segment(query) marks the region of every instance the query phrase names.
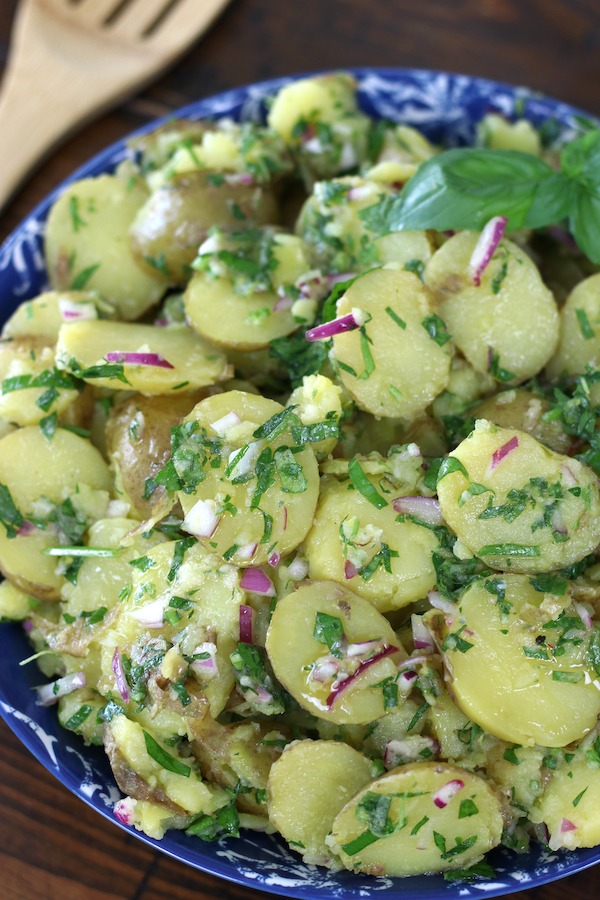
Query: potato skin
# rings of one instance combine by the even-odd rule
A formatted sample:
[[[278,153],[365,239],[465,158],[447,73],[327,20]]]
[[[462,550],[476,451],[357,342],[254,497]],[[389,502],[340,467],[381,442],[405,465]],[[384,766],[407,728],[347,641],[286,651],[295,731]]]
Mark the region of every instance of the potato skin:
[[[144,499],[146,479],[151,478],[166,464],[171,454],[171,428],[178,424],[202,399],[221,390],[215,387],[188,393],[150,397],[137,393],[112,409],[107,424],[107,440],[109,457],[120,489],[124,492],[138,514],[143,518],[148,518],[154,505],[164,494],[165,488],[160,485],[148,499]],[[137,412],[138,416],[137,441],[130,432],[130,426]]]
[[[138,212],[130,228],[131,249],[139,265],[149,274],[172,283],[185,283],[190,277],[189,267],[196,257],[199,246],[206,238],[209,229],[215,226],[232,230],[279,223],[279,210],[274,194],[263,186],[223,183],[217,187],[208,180],[210,173],[200,171],[174,177],[171,181],[154,191]],[[149,263],[148,259],[164,261],[164,271]],[[245,218],[242,222],[232,210],[237,206]]]
[[[566,454],[573,443],[573,438],[565,432],[560,422],[556,420],[547,423],[542,420],[542,415],[550,409],[548,401],[529,391],[513,389],[509,391],[504,391],[485,400],[470,413],[477,419],[485,418],[505,428],[514,428],[525,431],[542,443],[559,453]]]

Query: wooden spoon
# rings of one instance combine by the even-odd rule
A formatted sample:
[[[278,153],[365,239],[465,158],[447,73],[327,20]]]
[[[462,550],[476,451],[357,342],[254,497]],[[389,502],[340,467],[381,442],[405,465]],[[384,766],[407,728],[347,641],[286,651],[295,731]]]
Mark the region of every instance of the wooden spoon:
[[[14,23],[10,53],[0,94],[0,210],[33,167],[61,140],[80,126],[135,92],[174,62],[210,25],[229,0],[21,0]]]

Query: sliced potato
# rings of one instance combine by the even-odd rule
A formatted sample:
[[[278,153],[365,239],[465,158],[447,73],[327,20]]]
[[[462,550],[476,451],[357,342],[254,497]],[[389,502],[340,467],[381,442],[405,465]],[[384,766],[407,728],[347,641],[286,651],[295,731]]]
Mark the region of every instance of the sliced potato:
[[[189,444],[183,444],[180,468],[183,473],[188,448],[202,470],[203,476],[195,488],[183,487],[178,496],[185,514],[189,515],[198,501],[210,501],[219,520],[213,535],[202,540],[226,560],[241,566],[263,566],[272,552],[286,555],[303,540],[311,525],[318,497],[319,481],[317,462],[310,445],[293,454],[288,446],[295,446],[287,429],[269,442],[254,438],[254,432],[272,417],[284,412],[281,405],[264,397],[233,391],[202,400],[184,421],[198,423],[199,429],[193,433]],[[227,431],[223,438],[218,437],[213,425],[233,412],[241,422]],[[248,458],[241,474],[234,460],[245,447]],[[203,464],[195,440],[206,441]]]
[[[569,761],[565,758],[552,773],[550,781],[542,795],[530,811],[530,819],[536,823],[545,823],[550,835],[549,845],[552,850],[563,848],[570,850],[583,847],[596,847],[600,842],[600,782],[595,761],[600,745],[596,729],[582,741]]]
[[[41,342],[43,338],[29,337],[0,344],[0,417],[21,426],[37,424],[41,419],[53,413],[64,414],[68,408],[79,396],[79,392],[71,380],[71,387],[60,386],[61,380],[54,375],[55,357],[54,349]],[[19,384],[28,381],[38,382],[39,386],[20,388]]]
[[[17,510],[22,517],[35,516],[34,505],[42,496],[54,504],[59,504],[85,484],[94,490],[110,492],[112,483],[108,467],[97,450],[87,440],[59,428],[50,442],[37,426],[29,426],[11,433],[0,441],[0,483],[9,491]],[[41,600],[59,600],[64,577],[56,574],[56,560],[41,553],[43,549],[56,545],[57,537],[52,529],[41,530],[36,528],[26,535],[9,538],[5,527],[0,532],[0,568],[5,577],[22,590]]]
[[[389,496],[385,507],[378,509],[358,491],[349,489],[350,481],[339,482],[335,480],[322,489],[313,525],[306,539],[306,552],[310,565],[309,576],[314,581],[332,579],[346,585],[358,595],[368,600],[381,612],[398,609],[424,597],[436,585],[436,575],[431,555],[439,546],[435,535],[431,530],[409,521],[396,522],[398,516],[391,503],[391,498],[398,496],[398,490]],[[377,491],[381,478],[371,476],[367,478]]]
[[[167,287],[158,273],[149,275],[139,267],[129,246],[128,231],[137,211],[148,196],[138,183],[129,188],[125,181],[111,175],[102,175],[96,178],[86,179],[70,184],[53,206],[48,217],[45,248],[49,279],[55,290],[95,290],[116,306],[124,319],[136,319],[161,298]]]
[[[26,618],[31,611],[31,607],[27,594],[14,585],[8,580],[3,580],[0,584],[0,622],[5,621],[20,621]]]
[[[327,842],[340,856],[345,868],[377,876],[405,876],[437,872],[466,866],[500,843],[503,826],[499,802],[490,786],[480,777],[459,767],[440,763],[419,763],[399,767],[368,785],[337,816]]]
[[[546,572],[574,564],[596,549],[600,540],[600,494],[595,473],[574,459],[555,453],[524,432],[497,427],[486,420],[478,420],[474,432],[451,453],[446,466],[448,472],[438,483],[437,488],[442,514],[467,549],[497,569],[519,572]]]
[[[135,390],[151,395],[194,390],[210,385],[231,375],[225,356],[216,348],[206,342],[191,330],[185,327],[157,328],[153,326],[118,322],[99,321],[64,325],[61,329],[56,350],[57,364],[96,386],[122,390]],[[157,360],[141,364],[127,363],[125,355],[130,353],[148,355]],[[106,358],[108,353],[119,353],[119,360],[108,363]]]
[[[501,382],[520,382],[534,375],[542,369],[555,351],[558,340],[558,311],[552,295],[542,282],[538,269],[526,253],[510,240],[503,240],[490,263],[481,276],[481,286],[474,287],[469,270],[469,262],[480,235],[470,232],[461,232],[447,240],[434,255],[425,269],[425,282],[433,293],[439,306],[439,312],[454,342],[474,368],[481,372],[489,372]]]
[[[565,432],[560,421],[543,422],[542,415],[550,409],[549,402],[532,392],[519,389],[509,389],[485,400],[470,412],[474,417],[486,419],[505,428],[513,428],[524,431],[556,452],[566,454],[573,443],[573,437]]]
[[[525,746],[562,747],[580,738],[592,728],[600,711],[600,683],[586,663],[584,643],[561,643],[559,638],[565,631],[557,615],[556,621],[539,609],[546,596],[534,588],[527,577],[520,575],[505,575],[472,584],[462,596],[457,613],[445,616],[435,612],[428,613],[428,618],[440,631],[441,646],[445,651],[452,677],[449,687],[459,708],[485,730],[503,739]],[[556,646],[562,648],[554,655]]]
[[[114,314],[114,309],[108,302],[102,301],[97,292],[73,291],[48,291],[31,300],[22,303],[4,325],[2,331],[3,337],[19,338],[28,337],[40,337],[47,345],[56,345],[59,332],[63,324],[81,319],[94,320],[98,318],[98,311],[101,310],[103,317],[111,318]]]
[[[372,779],[371,762],[368,758],[344,743],[332,741],[300,741],[289,745],[271,768],[269,776],[269,819],[294,850],[299,851],[306,863],[332,866],[336,864],[325,839],[331,830],[333,820],[349,800]]]
[[[401,643],[387,621],[370,603],[339,584],[330,581],[312,583],[301,587],[277,603],[267,635],[266,648],[276,676],[302,707],[318,717],[339,724],[367,724],[386,713],[381,682],[395,677],[398,673],[397,664],[406,655]],[[318,614],[332,617],[340,622],[349,645],[372,641],[380,642],[383,650],[396,647],[397,651],[360,668],[356,664],[354,677],[346,676],[347,686],[338,692],[333,673],[322,681],[314,679],[312,673],[316,663],[328,656],[328,646],[313,637]],[[342,658],[340,672],[346,664]]]
[[[199,401],[210,394],[211,388],[192,392],[178,393],[148,397],[141,394],[134,394],[112,409],[106,426],[108,453],[115,476],[117,490],[132,504],[136,512],[143,518],[148,519],[154,506],[164,493],[164,487],[153,483],[147,487],[147,482],[165,465],[171,454],[171,428],[179,423]]]
[[[186,283],[192,273],[190,267],[209,230],[216,226],[223,229],[252,228],[264,224],[276,224],[279,220],[278,206],[272,191],[256,184],[230,183],[223,176],[204,170],[177,175],[156,189],[137,212],[130,228],[131,247],[136,260],[151,278],[161,277],[164,282]]]
[[[550,378],[557,378],[564,374],[572,375],[584,373],[588,364],[597,367],[600,357],[600,272],[581,281],[570,293],[560,313],[560,339],[557,351],[548,364],[547,371]]]
[[[449,383],[450,352],[431,338],[427,325],[431,312],[425,288],[416,275],[409,272],[379,269],[363,275],[345,293],[338,305],[338,316],[348,315],[356,307],[371,316],[363,328],[336,335],[333,340],[333,350],[342,382],[361,408],[377,416],[415,418]]]

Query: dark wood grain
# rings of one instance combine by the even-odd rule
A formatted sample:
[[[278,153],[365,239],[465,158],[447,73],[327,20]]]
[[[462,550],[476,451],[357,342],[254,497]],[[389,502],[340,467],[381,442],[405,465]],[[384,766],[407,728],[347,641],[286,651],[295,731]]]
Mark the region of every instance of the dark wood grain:
[[[292,72],[357,65],[417,66],[463,72],[526,85],[600,114],[600,0],[301,0],[234,0],[206,36],[179,65],[148,90],[72,138],[37,171],[0,220],[0,241],[43,196],[90,156],[144,122],[188,102],[240,84]],[[0,724],[0,900],[203,900],[214,897],[247,900],[268,895],[230,885],[183,866],[133,840],[75,798],[32,758],[4,724]],[[600,890],[600,866],[563,881],[518,894],[522,900],[593,900]],[[17,0],[0,0],[0,69],[6,59],[11,21]]]

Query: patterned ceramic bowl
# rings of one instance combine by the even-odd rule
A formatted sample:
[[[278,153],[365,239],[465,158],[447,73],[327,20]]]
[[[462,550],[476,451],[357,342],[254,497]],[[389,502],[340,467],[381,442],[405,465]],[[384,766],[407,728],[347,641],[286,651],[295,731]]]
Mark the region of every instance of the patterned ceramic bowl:
[[[600,861],[600,848],[550,854],[538,846],[528,854],[518,856],[500,848],[490,854],[489,859],[497,874],[496,880],[471,884],[447,883],[442,876],[423,876],[406,879],[376,878],[344,872],[332,875],[327,870],[305,865],[278,837],[244,832],[242,837],[208,844],[171,830],[160,843],[122,825],[141,840],[194,867],[239,884],[303,900],[326,900],[330,898],[373,898],[382,893],[390,900],[409,896],[415,900],[436,900],[482,896],[494,897],[529,888],[569,875]],[[573,126],[575,116],[588,115],[568,105],[521,88],[466,76],[425,70],[364,68],[353,70],[358,82],[360,104],[368,114],[419,127],[431,139],[449,146],[473,143],[476,125],[486,112],[497,111],[509,118],[524,115],[537,125],[552,117],[565,129]],[[33,663],[21,669],[18,663],[32,652],[21,626],[0,624],[0,714],[36,758],[77,796],[115,823],[112,810],[120,796],[103,750],[95,747],[86,748],[77,736],[60,728],[55,710],[36,706],[31,688],[43,679]],[[42,249],[45,217],[64,184],[28,216],[0,249],[0,321],[4,321],[19,303],[40,293],[47,285]],[[232,90],[182,108],[177,115],[194,118],[230,116],[240,120],[262,120],[265,113],[264,100],[295,78],[290,76]],[[68,181],[112,171],[127,154],[124,142],[117,142],[77,170]],[[154,129],[161,121],[146,126],[140,133]]]

